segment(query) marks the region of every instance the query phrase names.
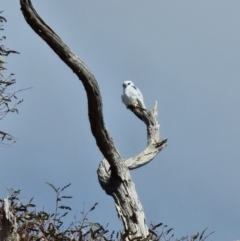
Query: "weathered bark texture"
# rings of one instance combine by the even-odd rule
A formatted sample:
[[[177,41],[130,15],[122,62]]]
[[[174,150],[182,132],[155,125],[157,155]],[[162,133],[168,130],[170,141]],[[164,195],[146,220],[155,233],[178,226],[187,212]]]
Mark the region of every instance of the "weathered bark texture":
[[[155,106],[153,111],[135,109],[131,109],[134,113],[141,116],[148,128],[148,147],[139,155],[128,160],[124,161],[118,152],[105,126],[103,118],[101,96],[97,82],[95,78],[88,68],[63,42],[45,22],[40,17],[33,8],[30,0],[20,0],[21,8],[23,14],[27,22],[32,28],[52,49],[72,70],[82,82],[87,94],[88,102],[88,112],[92,133],[96,140],[97,145],[106,160],[101,162],[98,170],[99,180],[101,185],[107,194],[111,195],[114,199],[119,216],[121,217],[125,228],[126,239],[141,239],[146,238],[149,234],[142,206],[136,192],[134,183],[132,182],[129,170],[142,166],[151,160],[164,146],[166,139],[160,141],[158,135],[159,127],[156,118],[157,111]]]
[[[130,107],[130,110],[141,119],[146,124],[147,128],[147,148],[141,152],[141,153],[134,157],[130,158],[126,160],[126,164],[130,170],[133,169],[140,167],[146,164],[152,160],[166,145],[167,140],[166,138],[162,139],[159,139],[160,131],[160,125],[158,124],[157,117],[157,101],[154,105],[154,106],[153,110],[146,110],[139,108],[134,108]]]
[[[99,181],[102,187],[108,195],[111,195],[114,199],[116,208],[124,224],[125,230],[130,230],[134,232],[138,232],[139,227],[142,223],[137,221],[144,219],[144,226],[145,222],[144,212],[142,208],[141,204],[134,192],[131,188],[120,189],[118,181],[113,178],[111,169],[109,164],[105,158],[100,164],[98,170],[98,175]],[[157,102],[156,102],[152,111],[139,108],[134,108],[130,106],[130,110],[144,121],[147,127],[147,141],[148,145],[146,149],[136,156],[128,159],[124,161],[128,169],[134,169],[142,166],[146,164],[152,160],[166,145],[166,139],[159,140],[159,125],[157,121]],[[125,185],[128,186],[128,181]]]
[[[3,201],[3,207],[0,217],[0,228],[1,226],[0,233],[0,241],[4,240],[8,241],[12,240],[17,241],[19,241],[19,236],[17,232],[17,223],[15,215],[11,212],[8,198],[5,198]]]

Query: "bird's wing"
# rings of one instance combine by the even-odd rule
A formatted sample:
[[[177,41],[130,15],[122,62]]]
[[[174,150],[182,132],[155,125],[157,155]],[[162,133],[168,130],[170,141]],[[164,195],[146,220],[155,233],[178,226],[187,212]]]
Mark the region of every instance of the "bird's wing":
[[[136,96],[136,97],[139,104],[142,108],[146,109],[143,98],[143,96],[140,90],[135,86],[132,87],[136,90],[134,91]]]

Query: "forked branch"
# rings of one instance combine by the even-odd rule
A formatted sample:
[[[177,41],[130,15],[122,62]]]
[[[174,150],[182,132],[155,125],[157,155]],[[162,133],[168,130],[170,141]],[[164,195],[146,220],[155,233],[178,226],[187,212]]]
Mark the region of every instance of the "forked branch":
[[[125,163],[130,170],[135,169],[147,164],[148,163],[166,146],[167,138],[159,139],[160,125],[158,124],[157,117],[157,101],[154,105],[154,106],[153,110],[148,110],[140,108],[135,108],[130,106],[129,109],[146,124],[147,130],[147,146],[142,152],[137,155],[126,160],[125,159]],[[104,159],[100,165],[103,169],[101,170],[103,171],[107,170],[107,173],[102,174],[98,173],[104,176],[105,182],[106,180],[106,176],[110,175],[109,166],[105,159]]]
[[[160,127],[158,123],[157,116],[157,102],[155,102],[153,110],[147,110],[139,108],[131,108],[130,106],[130,110],[137,116],[141,116],[141,120],[146,124],[147,130],[147,148],[141,152],[141,153],[134,157],[128,158],[125,162],[129,169],[134,169],[144,165],[151,161],[166,145],[167,140],[166,138],[162,139],[159,139]]]
[[[27,22],[32,28],[73,71],[76,74],[83,84],[87,94],[88,102],[88,112],[92,133],[100,150],[105,158],[105,161],[101,162],[98,171],[98,175],[101,186],[103,187],[107,194],[111,195],[114,199],[118,213],[122,219],[125,230],[126,240],[135,239],[143,239],[148,237],[149,233],[145,218],[144,212],[136,191],[134,183],[132,182],[129,170],[145,164],[150,160],[149,158],[145,159],[141,157],[126,161],[123,161],[114,144],[105,126],[103,118],[101,96],[97,82],[94,76],[87,67],[69,48],[60,38],[40,17],[36,12],[33,7],[30,0],[20,0],[21,8],[23,14]],[[156,121],[156,111],[147,111],[147,110],[142,113],[147,123],[149,120],[148,131],[149,140],[148,143],[149,152],[153,151],[151,159],[164,147],[165,140],[158,141],[158,133],[159,127]]]
[[[148,144],[146,149],[136,156],[125,160],[125,163],[128,169],[134,169],[142,166],[146,164],[152,160],[166,145],[167,139],[159,139],[159,130],[160,126],[157,120],[157,101],[154,106],[153,110],[148,110],[140,108],[136,108],[130,107],[130,110],[146,124],[147,128],[147,142]],[[100,184],[107,194],[112,196],[115,201],[115,206],[119,214],[122,219],[125,226],[125,230],[131,229],[128,225],[128,221],[129,215],[125,211],[127,206],[126,201],[130,195],[134,199],[138,200],[138,196],[134,197],[134,193],[130,193],[128,189],[124,190],[119,196],[118,182],[112,178],[112,173],[109,164],[105,158],[100,164],[98,170],[98,176]],[[136,220],[140,218],[145,221],[144,213],[141,206],[140,201],[136,209],[135,207],[134,216],[129,216],[133,218],[137,217]]]

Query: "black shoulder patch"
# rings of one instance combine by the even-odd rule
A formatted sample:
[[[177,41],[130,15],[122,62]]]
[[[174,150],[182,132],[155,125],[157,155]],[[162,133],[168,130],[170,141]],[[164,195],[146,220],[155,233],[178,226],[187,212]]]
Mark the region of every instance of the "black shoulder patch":
[[[138,89],[134,86],[131,87],[135,88],[136,90]]]

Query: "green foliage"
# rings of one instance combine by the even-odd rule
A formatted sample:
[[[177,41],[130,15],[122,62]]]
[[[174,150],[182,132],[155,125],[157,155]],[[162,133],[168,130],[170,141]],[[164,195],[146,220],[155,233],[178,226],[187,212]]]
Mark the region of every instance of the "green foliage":
[[[53,184],[46,182],[54,191],[56,195],[55,201],[56,205],[54,212],[46,212],[45,210],[37,211],[35,204],[32,203],[33,197],[27,204],[23,204],[20,199],[20,190],[15,191],[11,189],[9,191],[10,197],[8,198],[11,212],[16,217],[17,225],[17,232],[20,237],[20,241],[88,241],[102,241],[123,240],[130,234],[126,232],[117,231],[109,232],[109,230],[98,223],[90,222],[87,217],[89,213],[95,209],[98,203],[95,203],[86,213],[83,209],[81,213],[81,220],[77,222],[76,215],[74,217],[74,221],[69,224],[65,229],[64,226],[64,218],[68,215],[71,208],[65,205],[59,205],[64,200],[73,198],[70,196],[62,195],[62,192],[72,184],[68,184],[62,188],[56,188]],[[144,240],[159,241],[159,240],[166,241],[171,241],[175,235],[172,234],[173,228],[167,228],[167,225],[163,225],[163,223],[159,223],[155,225],[151,224],[149,230],[150,236]],[[190,237],[187,236],[180,239],[174,239],[177,241],[203,241],[212,233],[205,235],[206,228],[200,235],[196,234]],[[3,219],[3,200],[0,199],[0,230],[2,229]]]

